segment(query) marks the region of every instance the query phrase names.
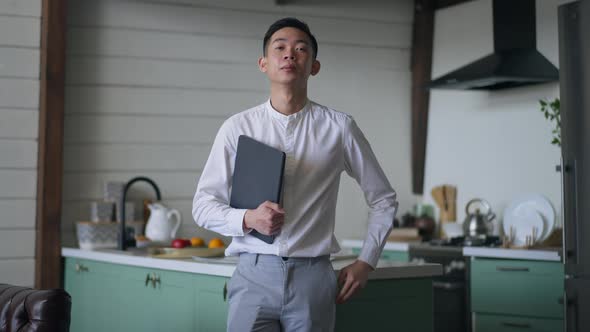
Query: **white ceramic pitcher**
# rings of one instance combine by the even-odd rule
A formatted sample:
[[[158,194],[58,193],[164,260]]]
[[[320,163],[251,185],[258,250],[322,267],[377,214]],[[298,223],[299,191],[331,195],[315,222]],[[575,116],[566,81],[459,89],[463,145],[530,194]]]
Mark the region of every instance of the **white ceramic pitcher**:
[[[181,215],[179,211],[175,209],[171,209],[166,207],[159,202],[147,205],[150,210],[150,216],[147,222],[145,234],[149,239],[153,241],[170,243],[170,241],[176,237],[176,233],[181,225]],[[172,221],[174,216],[175,222]]]

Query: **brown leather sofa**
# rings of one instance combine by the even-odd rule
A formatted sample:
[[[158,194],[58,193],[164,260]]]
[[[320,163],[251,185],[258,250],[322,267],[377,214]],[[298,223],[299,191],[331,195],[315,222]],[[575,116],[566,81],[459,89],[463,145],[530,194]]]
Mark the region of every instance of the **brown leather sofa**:
[[[70,322],[71,298],[69,294],[63,289],[38,290],[25,287],[14,286],[5,284],[0,284],[0,332],[56,332],[69,331]]]

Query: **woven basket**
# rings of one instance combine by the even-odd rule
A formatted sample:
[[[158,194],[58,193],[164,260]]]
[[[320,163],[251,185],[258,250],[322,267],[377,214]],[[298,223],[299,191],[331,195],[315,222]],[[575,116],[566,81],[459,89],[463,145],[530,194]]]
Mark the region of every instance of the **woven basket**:
[[[76,230],[79,246],[82,249],[88,250],[106,248],[117,248],[117,241],[119,233],[119,223],[113,222],[84,222],[76,222]]]
[[[82,249],[93,250],[91,249],[114,248],[118,247],[118,240],[120,223],[116,222],[110,222],[106,221],[96,222],[81,221],[76,223],[76,230],[79,246]],[[144,233],[145,225],[144,221],[126,221],[126,229],[133,228],[133,235],[141,235]]]

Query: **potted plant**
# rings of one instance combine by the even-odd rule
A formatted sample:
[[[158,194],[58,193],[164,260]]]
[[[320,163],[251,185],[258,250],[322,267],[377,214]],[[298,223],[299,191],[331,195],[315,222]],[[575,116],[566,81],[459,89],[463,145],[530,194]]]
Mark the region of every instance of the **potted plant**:
[[[553,137],[551,143],[560,147],[561,145],[561,129],[560,106],[560,102],[559,98],[555,98],[553,101],[545,100],[539,100],[540,106],[541,106],[540,111],[544,114],[545,118],[552,122],[555,122],[555,127],[552,131]]]

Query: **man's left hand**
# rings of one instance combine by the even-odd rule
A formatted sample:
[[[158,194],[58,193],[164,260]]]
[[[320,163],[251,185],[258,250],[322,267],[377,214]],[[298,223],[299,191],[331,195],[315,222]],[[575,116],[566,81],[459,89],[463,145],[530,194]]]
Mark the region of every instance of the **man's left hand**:
[[[365,287],[368,277],[369,272],[373,270],[369,264],[363,261],[357,260],[355,262],[347,266],[341,270],[338,279],[338,285],[341,285],[341,289],[337,297],[336,302],[337,304],[341,304],[345,302],[359,290]]]

